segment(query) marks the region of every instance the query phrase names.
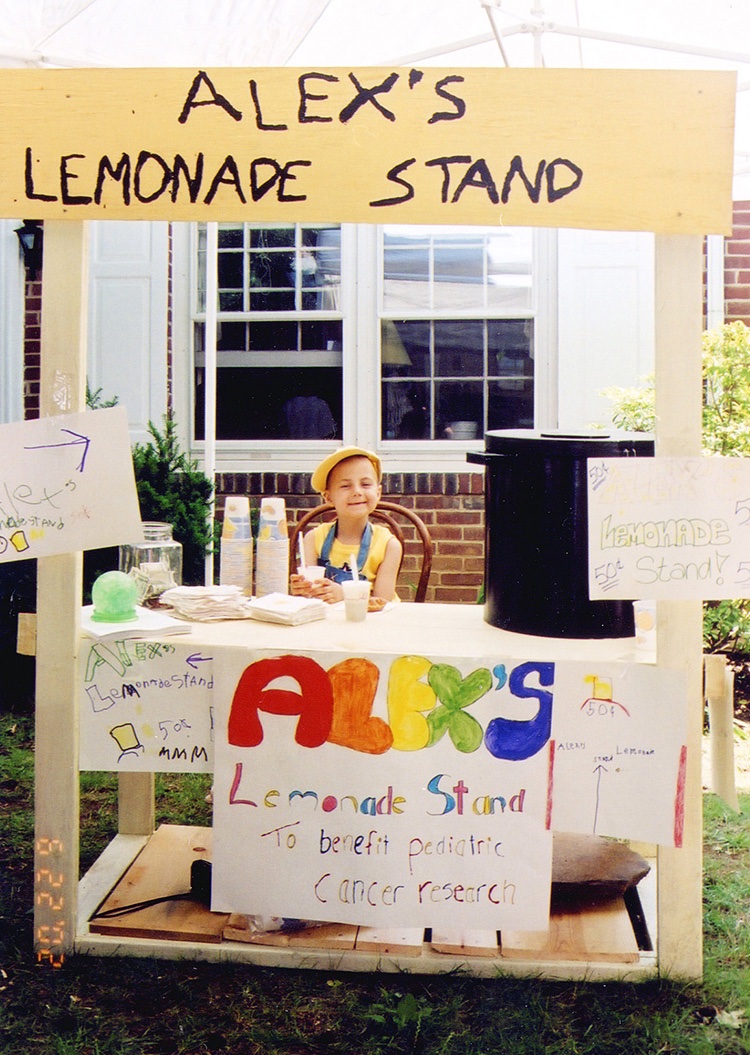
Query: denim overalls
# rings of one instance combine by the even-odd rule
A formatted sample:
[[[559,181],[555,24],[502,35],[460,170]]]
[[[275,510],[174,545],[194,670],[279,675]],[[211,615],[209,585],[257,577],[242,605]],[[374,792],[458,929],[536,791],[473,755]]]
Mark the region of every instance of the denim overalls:
[[[330,564],[329,559],[331,549],[336,536],[337,525],[334,521],[323,542],[317,565],[325,567],[325,578],[338,583],[353,578],[352,571],[347,567],[337,567]],[[372,525],[368,522],[364,530],[356,560],[358,572],[361,574],[368,556],[373,533]]]

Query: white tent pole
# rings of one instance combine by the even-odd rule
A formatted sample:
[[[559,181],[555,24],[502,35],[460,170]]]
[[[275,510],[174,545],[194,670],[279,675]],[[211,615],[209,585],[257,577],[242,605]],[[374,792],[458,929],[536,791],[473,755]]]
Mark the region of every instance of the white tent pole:
[[[206,223],[206,285],[204,365],[204,471],[215,487],[216,463],[216,413],[217,349],[218,259],[218,224],[214,221]],[[206,554],[205,569],[205,585],[212,585],[214,568],[213,551]],[[215,514],[215,502],[210,506],[209,521],[212,539]]]

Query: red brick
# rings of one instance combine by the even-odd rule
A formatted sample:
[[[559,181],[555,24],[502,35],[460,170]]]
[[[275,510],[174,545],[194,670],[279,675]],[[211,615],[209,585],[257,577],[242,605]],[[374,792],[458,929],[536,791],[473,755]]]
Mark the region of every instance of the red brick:
[[[436,603],[462,603],[466,604],[477,603],[478,592],[477,589],[460,588],[452,589],[448,589],[441,587],[436,589],[434,599]]]

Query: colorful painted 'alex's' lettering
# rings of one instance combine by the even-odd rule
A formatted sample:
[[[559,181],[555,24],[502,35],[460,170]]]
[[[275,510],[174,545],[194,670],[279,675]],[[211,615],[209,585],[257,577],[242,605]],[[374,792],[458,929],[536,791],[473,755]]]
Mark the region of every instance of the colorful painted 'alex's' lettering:
[[[484,743],[492,757],[513,761],[528,759],[540,751],[550,738],[555,666],[550,662],[523,662],[512,669],[506,683],[509,696],[518,700],[537,699],[538,711],[531,719],[519,720],[498,714],[489,721],[485,730],[467,709],[493,691],[492,671],[481,667],[464,676],[450,664],[435,664],[421,656],[396,657],[390,665],[386,695],[388,722],[371,714],[380,678],[378,667],[366,658],[351,657],[325,671],[315,660],[305,656],[287,655],[253,661],[242,673],[233,695],[228,724],[228,742],[235,747],[258,747],[264,740],[260,712],[298,717],[294,737],[299,745],[315,749],[328,742],[359,752],[378,755],[392,748],[401,751],[417,751],[435,744],[447,733],[458,752],[471,753]],[[281,677],[296,681],[300,691],[272,686]],[[498,697],[507,705],[508,695]]]

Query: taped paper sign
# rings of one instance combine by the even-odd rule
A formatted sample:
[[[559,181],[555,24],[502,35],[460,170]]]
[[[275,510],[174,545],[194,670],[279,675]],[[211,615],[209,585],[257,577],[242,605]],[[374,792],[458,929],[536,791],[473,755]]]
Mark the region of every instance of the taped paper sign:
[[[213,664],[211,655],[193,645],[167,641],[106,638],[98,641],[82,640],[79,659],[80,769],[156,772],[211,772],[213,768]]]
[[[611,664],[595,672],[584,664],[431,659],[423,656],[357,657],[328,654],[230,653],[216,665],[216,764],[214,794],[214,909],[355,923],[545,929],[548,909],[551,829],[626,835],[679,846],[684,818],[685,733],[679,677],[652,667]]]
[[[0,441],[4,453],[0,475],[0,562],[35,558],[73,551],[111,546],[142,538],[141,518],[135,484],[125,407],[113,408],[0,425]]]
[[[588,459],[588,486],[589,590],[591,598],[708,600],[750,597],[750,462],[744,458]]]

